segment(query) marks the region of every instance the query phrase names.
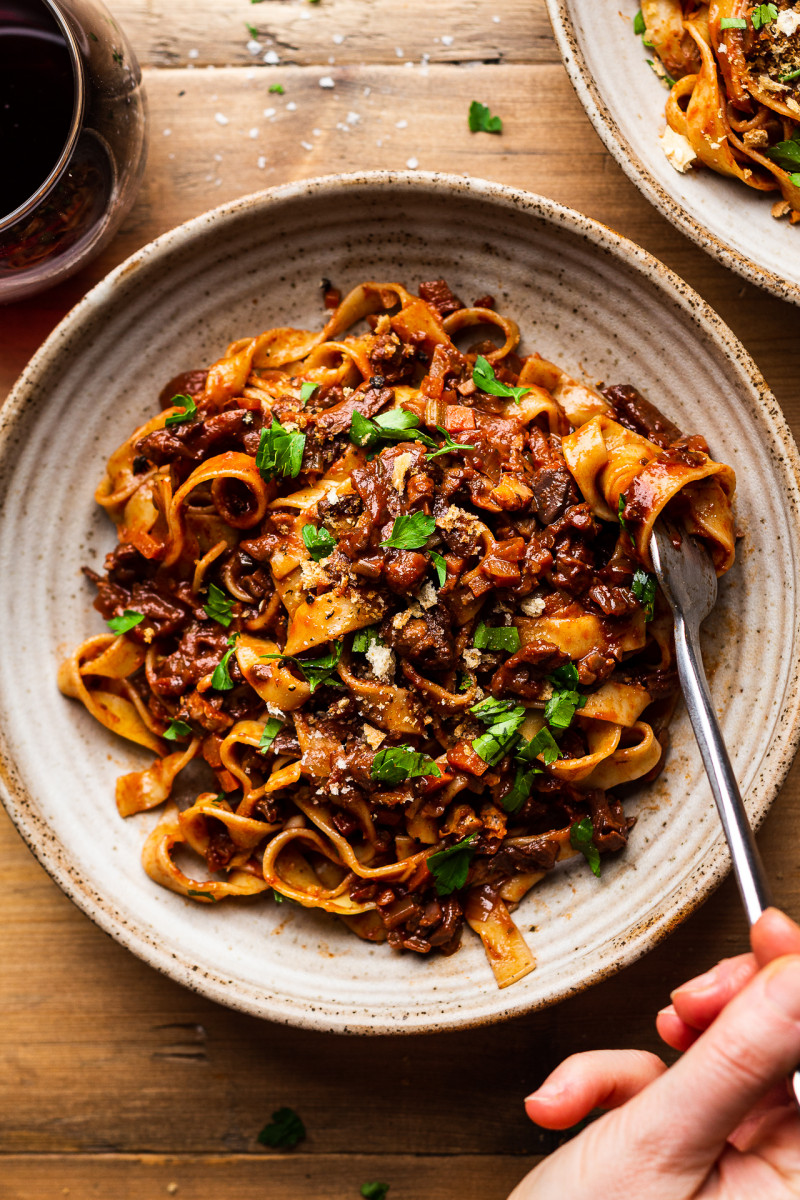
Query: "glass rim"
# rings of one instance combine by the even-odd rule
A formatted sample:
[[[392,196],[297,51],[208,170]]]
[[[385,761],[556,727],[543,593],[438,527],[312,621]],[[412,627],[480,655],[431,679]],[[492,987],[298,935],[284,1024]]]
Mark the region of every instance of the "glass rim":
[[[84,112],[86,91],[83,65],[77,40],[72,29],[62,13],[58,0],[38,0],[50,13],[56,22],[65,42],[72,67],[74,87],[74,99],[71,123],[62,151],[54,166],[34,193],[15,209],[0,219],[0,232],[5,231],[21,219],[31,214],[52,189],[61,177],[71,158],[81,130]]]

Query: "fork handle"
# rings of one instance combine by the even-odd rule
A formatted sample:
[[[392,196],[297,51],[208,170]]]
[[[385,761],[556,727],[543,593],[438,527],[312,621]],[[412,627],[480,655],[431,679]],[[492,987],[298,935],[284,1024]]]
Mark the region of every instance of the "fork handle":
[[[687,708],[707,775],[727,838],[737,882],[748,920],[751,926],[772,902],[766,876],[712,704],[702,660],[698,626],[688,627],[682,613],[674,609],[677,666]],[[787,1083],[796,1106],[800,1111],[800,1066],[788,1075]]]
[[[687,708],[703,762],[729,845],[735,875],[748,920],[751,926],[772,902],[766,876],[712,704],[702,660],[698,628],[688,626],[682,615],[675,612],[675,637],[677,665]]]

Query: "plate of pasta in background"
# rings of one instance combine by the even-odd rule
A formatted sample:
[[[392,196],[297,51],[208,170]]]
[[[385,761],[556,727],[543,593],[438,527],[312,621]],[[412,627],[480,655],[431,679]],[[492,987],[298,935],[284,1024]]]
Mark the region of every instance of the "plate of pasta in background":
[[[596,0],[546,0],[558,46],[576,93],[605,145],[638,188],[673,223],[709,253],[747,279],[794,303],[800,303],[800,256],[797,239],[800,216],[800,8],[791,0],[755,5],[738,0],[645,0],[620,6]]]
[[[647,548],[654,521],[666,508],[710,549],[720,580],[719,602],[704,630],[713,694],[752,821],[762,820],[789,766],[797,740],[797,452],[782,416],[746,352],[711,310],[664,266],[616,234],[557,204],[497,185],[442,176],[372,174],[294,184],[227,205],[169,232],[112,273],[65,319],[25,371],[4,411],[0,436],[2,605],[7,617],[0,690],[3,799],[19,830],[58,884],[102,927],[159,970],[220,1002],[277,1021],[337,1031],[410,1032],[482,1023],[550,1004],[632,962],[700,903],[727,870],[727,853],[676,683],[670,614],[656,586]]]

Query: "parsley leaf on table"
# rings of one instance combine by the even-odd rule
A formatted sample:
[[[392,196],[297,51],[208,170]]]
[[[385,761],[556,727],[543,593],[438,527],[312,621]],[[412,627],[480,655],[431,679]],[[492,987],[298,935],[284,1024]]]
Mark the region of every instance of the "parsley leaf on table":
[[[365,1183],[361,1185],[360,1194],[365,1200],[386,1200],[386,1198],[390,1185],[385,1183],[375,1181]]]
[[[485,132],[498,134],[502,133],[502,120],[499,116],[491,115],[489,107],[477,101],[471,101],[468,117],[469,129],[473,132]]]
[[[264,1127],[257,1136],[257,1142],[278,1149],[294,1149],[306,1136],[306,1130],[302,1120],[294,1110],[284,1106],[272,1113],[272,1122]]]

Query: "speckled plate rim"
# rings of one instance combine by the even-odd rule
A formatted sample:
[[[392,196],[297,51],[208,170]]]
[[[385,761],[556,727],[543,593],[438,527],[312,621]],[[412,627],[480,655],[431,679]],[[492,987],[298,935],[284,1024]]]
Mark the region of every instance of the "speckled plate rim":
[[[27,365],[0,411],[0,453],[12,434],[40,374],[69,341],[95,322],[115,289],[141,286],[140,272],[157,269],[161,258],[213,227],[234,223],[244,211],[267,212],[272,204],[313,196],[324,197],[359,188],[389,189],[406,188],[441,196],[456,193],[474,196],[504,209],[527,213],[573,233],[641,275],[683,312],[691,324],[733,363],[750,386],[749,407],[769,427],[782,456],[785,474],[794,496],[795,510],[800,512],[800,456],[780,407],[744,346],[711,307],[678,276],[648,252],[602,224],[550,199],[492,182],[436,173],[375,171],[323,177],[279,186],[232,201],[182,224],[141,248],[101,280],[61,321]],[[329,1032],[367,1034],[422,1033],[476,1027],[543,1009],[609,978],[653,948],[706,900],[727,874],[731,863],[721,834],[706,857],[670,894],[668,911],[653,912],[615,940],[616,960],[575,985],[563,986],[542,1000],[517,1000],[509,993],[504,1011],[478,1017],[467,1013],[431,1014],[430,1024],[342,1020],[307,1009],[288,1016],[236,994],[237,981],[199,967],[127,920],[69,861],[59,841],[31,806],[28,792],[16,771],[0,716],[0,798],[20,835],[55,883],[95,924],[138,957],[183,986],[225,1006],[283,1024]],[[762,823],[791,765],[800,739],[800,663],[796,664],[783,701],[780,730],[764,758],[764,768],[748,793],[748,808],[755,828]],[[800,611],[794,619],[794,638],[800,643]]]
[[[667,191],[641,161],[606,105],[585,60],[569,10],[569,0],[545,0],[553,31],[564,66],[577,96],[600,138],[628,177],[649,201],[677,228],[708,254],[747,280],[786,301],[800,305],[800,285],[790,282],[741,253],[709,230]]]

